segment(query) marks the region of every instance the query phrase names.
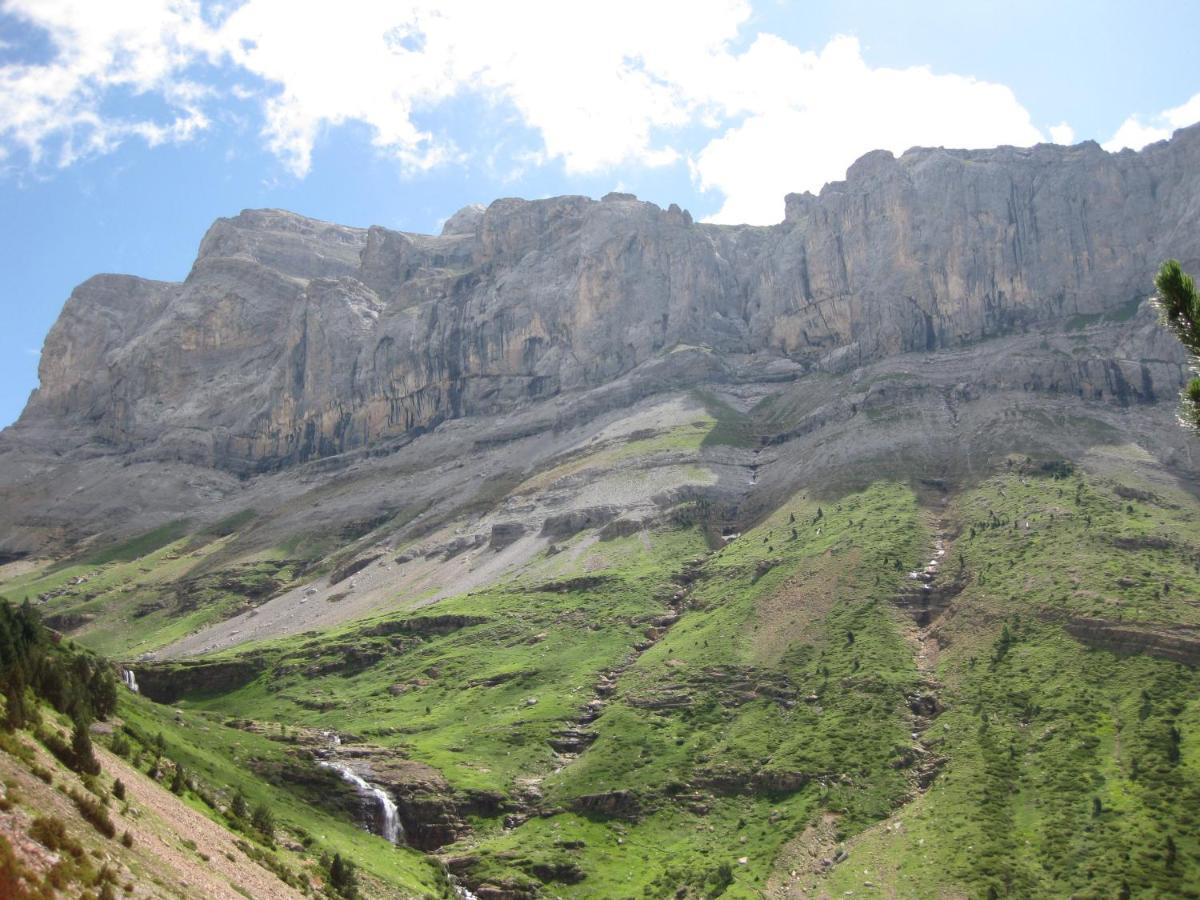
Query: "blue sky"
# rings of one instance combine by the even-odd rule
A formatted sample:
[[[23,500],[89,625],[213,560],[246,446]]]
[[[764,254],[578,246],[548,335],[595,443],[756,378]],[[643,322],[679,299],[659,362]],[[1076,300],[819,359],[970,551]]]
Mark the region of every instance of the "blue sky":
[[[508,196],[592,195],[622,188],[664,205],[677,201],[701,220],[777,222],[786,191],[818,188],[869,148],[923,145],[972,146],[1094,139],[1111,148],[1142,146],[1200,118],[1200,79],[1193,61],[1200,5],[1188,2],[946,2],[679,0],[523,3],[348,0],[323,6],[272,0],[202,3],[191,0],[0,0],[0,309],[0,426],[15,419],[34,386],[41,343],[73,286],[98,271],[179,280],[211,220],[250,207],[280,207],[347,224],[430,232],[462,205]]]

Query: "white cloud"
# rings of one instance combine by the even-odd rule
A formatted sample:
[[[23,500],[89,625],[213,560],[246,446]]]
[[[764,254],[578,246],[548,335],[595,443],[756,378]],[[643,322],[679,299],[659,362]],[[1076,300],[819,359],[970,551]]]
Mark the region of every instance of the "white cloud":
[[[1068,146],[1073,144],[1075,140],[1075,130],[1065,121],[1048,128],[1051,140],[1055,144]]]
[[[784,193],[841,178],[854,158],[879,146],[899,153],[914,145],[981,146],[1034,143],[1045,139],[1008,87],[924,68],[872,68],[853,38],[836,37],[814,53],[762,32],[743,50],[734,45],[752,18],[749,0],[529,0],[518,6],[481,0],[342,0],[337,5],[268,0],[205,7],[200,0],[6,0],[2,12],[45,30],[56,54],[49,63],[0,65],[0,155],[22,149],[35,166],[48,159],[63,166],[82,156],[110,151],[130,137],[153,144],[189,140],[231,114],[222,104],[257,105],[263,143],[298,178],[308,173],[321,133],[350,122],[365,125],[375,147],[414,173],[472,158],[490,171],[518,173],[528,167],[560,162],[568,173],[599,173],[625,166],[671,166],[685,159],[698,186],[724,196],[716,221],[778,222]],[[538,136],[535,150],[522,140],[501,146],[457,145],[440,116],[457,97],[482,98],[497,122],[511,116]],[[112,114],[113,99],[129,94],[153,101],[157,114]],[[1069,144],[1075,135],[1066,122],[1048,129],[1052,140]]]
[[[3,11],[46,30],[58,54],[47,64],[12,63],[0,66],[0,136],[8,145],[22,148],[34,163],[40,162],[47,147],[54,143],[60,165],[66,165],[83,155],[109,151],[127,136],[137,134],[154,143],[186,139],[209,124],[197,103],[206,91],[183,75],[184,66],[205,51],[211,37],[204,25],[195,0],[131,0],[113,4],[74,0],[8,0]],[[172,112],[162,122],[135,117],[111,118],[101,114],[104,102],[112,90],[137,95],[153,94],[166,101]]]
[[[863,59],[855,38],[835,37],[818,53],[804,52],[772,36],[760,36],[743,56],[729,59],[726,75],[731,86],[723,100],[730,111],[746,111],[746,118],[697,153],[692,169],[702,188],[718,188],[727,199],[713,221],[765,223],[781,220],[784,191],[819,190],[824,183],[842,178],[849,163],[864,153],[881,147],[897,154],[915,145],[969,147],[1036,143],[1044,138],[1008,87],[954,75],[939,75],[922,66],[904,69],[871,68]]]
[[[266,145],[299,177],[309,170],[314,143],[324,129],[353,121],[368,125],[375,145],[417,170],[460,158],[452,141],[418,124],[422,113],[459,94],[471,91],[512,107],[541,137],[547,159],[561,159],[570,172],[592,172],[628,161],[657,167],[678,161],[680,151],[655,141],[654,129],[682,126],[690,122],[696,101],[680,85],[732,39],[751,12],[745,0],[578,3],[535,0],[519,7],[477,0],[344,0],[335,6],[278,0],[247,0],[229,12],[204,13],[198,0],[136,0],[115,4],[73,0],[10,0],[4,11],[46,31],[58,54],[49,64],[0,66],[0,135],[38,160],[47,146],[59,145],[64,164],[86,153],[107,152],[132,133],[153,141],[186,139],[210,124],[202,105],[191,99],[195,66],[231,65],[262,80],[265,90],[239,82],[228,91],[235,99],[261,101]],[[106,97],[119,89],[161,97],[176,115],[165,120],[114,119],[101,113]]]
[[[735,34],[750,12],[743,0],[709,2],[616,0],[600,4],[540,0],[520,6],[465,1],[400,3],[348,0],[336,8],[277,0],[250,0],[223,22],[220,39],[238,65],[282,89],[266,102],[266,134],[270,147],[288,159],[297,175],[308,170],[314,140],[323,127],[353,120],[370,125],[375,143],[417,168],[426,168],[457,155],[444,139],[416,125],[417,114],[461,93],[474,92],[515,107],[525,124],[540,133],[547,159],[561,159],[569,172],[592,172],[626,162],[665,166],[680,158],[677,149],[655,143],[653,130],[688,124],[693,103],[681,87],[681,76],[695,71]]]
[[[1137,115],[1129,116],[1119,127],[1112,137],[1101,146],[1112,153],[1125,148],[1139,150],[1151,143],[1170,138],[1174,130],[1193,124],[1200,120],[1200,92],[1179,106],[1168,109],[1150,118],[1149,123]]]

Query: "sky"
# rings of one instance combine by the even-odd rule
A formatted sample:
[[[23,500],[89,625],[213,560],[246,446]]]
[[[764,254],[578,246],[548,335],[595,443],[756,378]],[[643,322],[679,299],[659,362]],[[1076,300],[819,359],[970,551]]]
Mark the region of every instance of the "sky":
[[[786,192],[821,189],[867,150],[1098,142],[1111,151],[1140,148],[1200,119],[1200,81],[1193,50],[1200,5],[1189,0],[952,0],[509,0],[341,0],[323,3],[286,0],[0,0],[0,402],[0,427],[15,420],[36,383],[41,344],[74,286],[99,271],[181,281],[211,221],[247,208],[277,207],[344,224],[434,233],[457,208],[500,198],[629,191],[664,206],[676,201],[701,221],[769,224],[781,220]]]

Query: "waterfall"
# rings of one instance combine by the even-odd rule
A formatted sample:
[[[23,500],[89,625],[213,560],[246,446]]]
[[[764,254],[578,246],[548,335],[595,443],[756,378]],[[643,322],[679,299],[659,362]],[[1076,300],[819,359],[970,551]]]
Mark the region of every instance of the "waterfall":
[[[121,675],[122,681],[129,690],[135,693],[139,693],[139,690],[135,675],[132,669],[121,669]]]
[[[387,792],[378,786],[372,785],[356,773],[347,765],[337,762],[319,761],[318,765],[338,772],[345,781],[354,785],[360,795],[373,798],[379,812],[381,836],[393,844],[399,843],[402,837],[403,830],[400,824],[396,805]]]

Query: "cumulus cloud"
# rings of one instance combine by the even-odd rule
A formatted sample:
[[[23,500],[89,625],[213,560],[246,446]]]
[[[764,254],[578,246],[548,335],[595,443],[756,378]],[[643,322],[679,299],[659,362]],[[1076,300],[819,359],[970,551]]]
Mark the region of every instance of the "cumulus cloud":
[[[1137,115],[1129,116],[1119,127],[1112,137],[1102,144],[1103,148],[1111,152],[1127,149],[1139,150],[1151,143],[1170,138],[1174,130],[1193,124],[1200,120],[1200,92],[1181,105],[1166,110],[1145,120]]]
[[[1044,138],[1008,87],[959,76],[936,74],[924,67],[897,69],[870,67],[863,59],[856,38],[835,37],[818,53],[803,51],[773,36],[758,37],[746,53],[730,59],[726,66],[730,87],[724,90],[727,111],[746,114],[744,120],[707,145],[693,160],[693,172],[703,188],[719,189],[727,200],[713,219],[720,222],[774,222],[782,218],[782,189],[817,191],[827,182],[842,178],[850,161],[875,148],[899,153],[915,145],[970,147],[1034,144]]]
[[[212,38],[194,1],[129,0],[120,4],[97,3],[86,0],[8,0],[3,11],[47,31],[57,54],[46,63],[15,62],[0,66],[0,136],[8,146],[22,149],[34,163],[40,162],[48,146],[55,146],[58,164],[66,166],[81,156],[110,150],[128,135],[138,135],[152,143],[189,138],[209,125],[198,101],[207,91],[184,75],[185,66],[205,52]],[[114,91],[137,97],[153,93],[168,104],[170,114],[157,120],[104,114],[105,102]]]
[[[1075,130],[1065,121],[1049,128],[1050,137],[1052,142],[1056,144],[1069,146],[1074,143],[1075,137]]]
[[[698,186],[724,197],[716,221],[774,222],[782,216],[782,194],[840,178],[856,156],[880,146],[899,153],[913,145],[980,146],[1033,143],[1045,139],[1008,87],[920,67],[897,69],[870,67],[853,37],[835,37],[818,51],[806,51],[770,34],[758,33],[744,50],[738,42],[753,15],[748,0],[612,0],[603,3],[529,0],[519,6],[476,0],[342,0],[338,5],[262,0],[207,5],[198,0],[127,0],[116,5],[85,0],[7,0],[1,11],[47,33],[51,59],[0,65],[0,157],[23,151],[30,162],[66,165],[83,155],[108,152],[131,137],[153,144],[189,140],[206,129],[228,103],[257,107],[263,143],[296,178],[308,174],[322,132],[351,122],[365,125],[375,147],[413,173],[468,160],[504,172],[556,162],[574,174],[687,163]],[[496,159],[497,147],[471,146],[459,129],[457,143],[438,115],[450,102],[469,95],[498,117],[512,117],[536,135],[539,147],[513,146],[510,159]],[[1075,135],[1065,122],[1048,131],[1054,140],[1068,143]]]

